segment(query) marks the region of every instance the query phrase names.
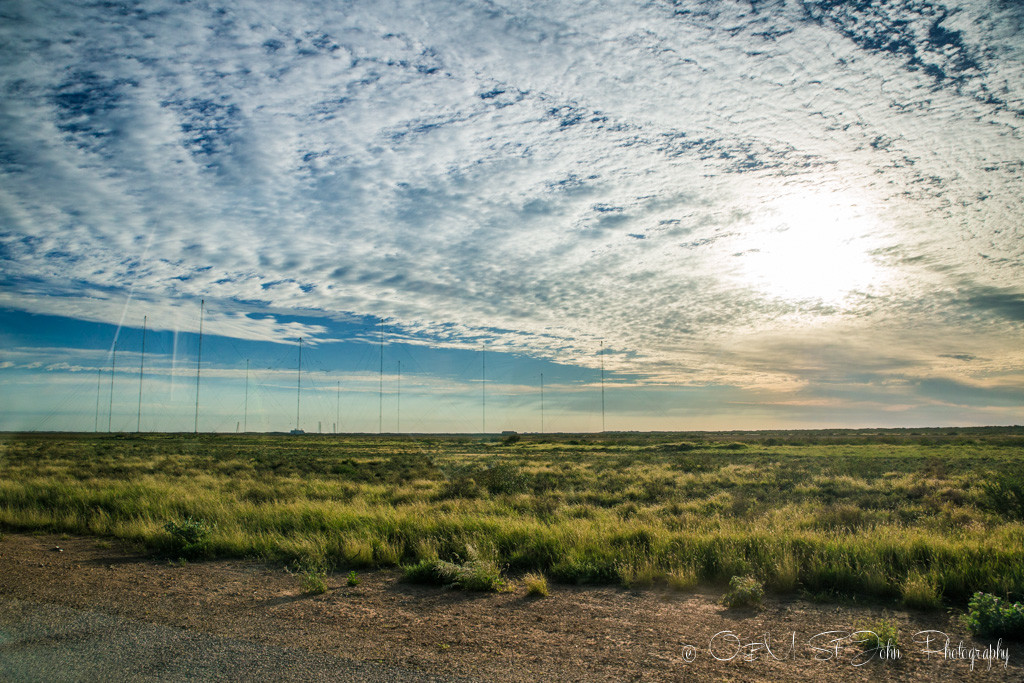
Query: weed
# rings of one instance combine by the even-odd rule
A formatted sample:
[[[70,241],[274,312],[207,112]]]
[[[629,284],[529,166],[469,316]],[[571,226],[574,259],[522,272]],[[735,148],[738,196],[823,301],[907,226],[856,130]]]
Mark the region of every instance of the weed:
[[[880,650],[887,647],[892,648],[898,647],[898,624],[895,619],[884,617],[875,623],[860,623],[855,626],[855,630],[851,637],[854,643],[860,646],[863,651]]]
[[[729,583],[729,589],[722,599],[722,603],[729,608],[750,607],[759,606],[764,595],[764,589],[762,583],[752,576],[733,576]]]
[[[527,596],[547,597],[550,594],[546,577],[542,574],[535,573],[531,573],[524,576],[523,579],[526,589]]]
[[[346,583],[349,587],[353,587],[357,586],[361,583],[361,579],[358,578],[355,570],[351,570],[347,577]]]
[[[313,565],[306,565],[300,569],[299,575],[301,588],[304,593],[314,595],[319,595],[327,592],[328,588],[326,580],[327,576],[326,569],[321,566]]]
[[[968,603],[968,611],[964,619],[969,629],[973,634],[984,637],[1002,637],[1020,639],[1024,638],[1024,603],[1011,603],[997,596],[981,592],[976,592]]]

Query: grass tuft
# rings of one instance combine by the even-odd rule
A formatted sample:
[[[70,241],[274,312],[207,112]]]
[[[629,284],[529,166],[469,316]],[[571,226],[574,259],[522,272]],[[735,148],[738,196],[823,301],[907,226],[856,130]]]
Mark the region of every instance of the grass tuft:
[[[522,578],[526,588],[526,596],[549,597],[549,590],[547,580],[543,574],[533,573],[529,573]]]
[[[929,576],[918,571],[912,571],[901,586],[902,602],[906,607],[924,610],[939,609],[942,605],[941,595],[936,582]]]

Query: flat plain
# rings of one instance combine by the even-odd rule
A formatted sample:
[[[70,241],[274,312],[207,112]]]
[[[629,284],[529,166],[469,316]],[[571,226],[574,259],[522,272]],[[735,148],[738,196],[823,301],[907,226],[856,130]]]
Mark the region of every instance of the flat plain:
[[[478,622],[482,619],[461,597],[472,593],[409,584],[417,567],[487,568],[493,610],[529,605],[543,617],[554,604],[614,601],[620,611],[636,599],[704,615],[691,625],[702,639],[710,619],[756,629],[801,612],[813,616],[797,623],[801,631],[826,630],[833,607],[851,630],[857,609],[862,627],[888,622],[939,621],[945,631],[955,630],[969,597],[978,590],[1019,601],[1024,594],[1024,477],[1021,473],[1024,428],[974,429],[480,436],[354,435],[8,434],[0,439],[0,524],[10,538],[0,548],[38,533],[103,547],[129,547],[152,572],[209,573],[219,567],[258,566],[273,574],[279,594],[286,586],[315,612],[353,592],[450,603]],[[728,610],[718,603],[732,577],[751,577],[766,587],[765,607]],[[524,603],[524,576],[547,580],[551,596]],[[605,628],[583,618],[573,639]],[[446,641],[440,636],[428,660],[441,658]],[[8,579],[3,594],[18,598],[18,584]],[[354,572],[364,585],[348,586],[344,578]],[[908,681],[926,669],[903,668]],[[572,679],[571,668],[554,677]],[[309,584],[319,578],[324,594]],[[474,672],[470,664],[451,672]]]

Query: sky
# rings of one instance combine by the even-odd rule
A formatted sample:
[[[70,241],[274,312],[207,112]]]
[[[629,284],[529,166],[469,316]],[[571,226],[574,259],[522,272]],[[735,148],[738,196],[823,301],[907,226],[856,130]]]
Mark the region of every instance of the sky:
[[[697,0],[341,2],[0,0],[0,430],[442,432],[660,430],[1003,425],[1024,424],[1024,5],[1014,0],[933,3],[926,0]]]

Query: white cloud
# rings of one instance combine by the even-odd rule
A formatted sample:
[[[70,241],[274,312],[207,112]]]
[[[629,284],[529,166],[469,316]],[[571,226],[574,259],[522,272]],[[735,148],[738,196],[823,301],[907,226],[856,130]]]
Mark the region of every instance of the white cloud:
[[[968,311],[1003,343],[1020,324],[963,303],[971,289],[1021,282],[1023,47],[1006,9],[970,2],[941,22],[951,42],[940,51],[926,37],[941,12],[915,8],[892,51],[869,48],[862,37],[879,25],[893,32],[900,2],[859,10],[805,11],[806,3],[778,3],[756,12],[746,3],[346,3],[188,5],[155,1],[120,16],[97,4],[25,3],[0,31],[4,66],[0,171],[4,284],[0,302],[7,307],[117,323],[129,291],[165,326],[195,327],[195,299],[210,300],[209,331],[262,340],[325,336],[329,329],[228,312],[379,315],[440,345],[491,345],[592,367],[600,339],[606,343],[608,369],[647,372],[653,381],[786,383],[799,374],[799,356],[779,354],[771,371],[729,353],[736,340],[768,331],[796,336],[844,327],[851,316],[896,340],[925,323],[955,324]],[[847,237],[820,242],[837,251],[834,264],[819,262],[794,286],[794,260],[764,258],[790,240],[808,202],[848,216],[820,216],[823,227],[841,225]],[[857,263],[857,276],[831,278],[828,296],[819,296],[813,282]]]

